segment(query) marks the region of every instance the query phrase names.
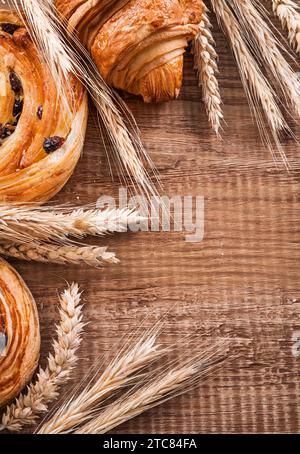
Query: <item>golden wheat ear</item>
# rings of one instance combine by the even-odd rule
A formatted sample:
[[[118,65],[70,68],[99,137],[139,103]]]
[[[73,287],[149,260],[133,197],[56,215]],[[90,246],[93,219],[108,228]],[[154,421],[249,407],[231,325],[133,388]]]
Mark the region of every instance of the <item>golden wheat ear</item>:
[[[278,17],[281,22],[283,28],[287,29],[289,41],[292,48],[300,55],[300,6],[295,1],[291,0],[272,0],[273,12]]]
[[[133,187],[142,191],[149,198],[158,194],[152,182],[144,165],[144,160],[153,170],[157,177],[154,166],[142,144],[137,126],[132,116],[124,103],[104,82],[90,56],[77,39],[75,34],[70,35],[67,30],[66,25],[59,17],[52,0],[9,0],[5,2],[19,13],[23,18],[33,41],[48,65],[55,81],[59,92],[66,102],[65,87],[68,83],[70,73],[74,74],[83,84],[89,93],[96,107],[98,113],[104,125],[109,139],[112,145],[114,154],[121,166],[122,178],[127,174]]]
[[[199,32],[195,38],[193,43],[194,61],[194,67],[197,71],[199,84],[202,88],[202,95],[209,123],[218,137],[223,118],[222,105],[222,101],[218,82],[217,78],[218,70],[217,60],[218,56],[215,47],[215,43],[211,31],[212,26],[208,16],[208,9],[202,0],[199,0],[202,5],[203,11],[203,16],[199,26]]]
[[[137,225],[145,219],[141,217],[137,211],[128,208],[120,209],[98,209],[93,206],[83,206],[75,207],[60,205],[46,205],[40,206],[35,204],[13,205],[4,205],[0,204],[0,242],[14,242],[20,244],[31,243],[35,241],[52,242],[59,244],[74,244],[74,239],[81,239],[89,235],[96,236],[102,236],[107,234],[125,232],[132,226]]]

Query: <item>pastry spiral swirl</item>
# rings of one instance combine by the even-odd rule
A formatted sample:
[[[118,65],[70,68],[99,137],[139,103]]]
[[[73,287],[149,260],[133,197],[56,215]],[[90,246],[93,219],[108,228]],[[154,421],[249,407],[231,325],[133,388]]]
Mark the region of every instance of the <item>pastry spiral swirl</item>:
[[[55,0],[56,6],[60,13],[67,19],[70,31],[76,29],[80,39],[90,52],[102,75],[107,83],[115,87],[143,97],[145,102],[154,102],[166,101],[177,97],[181,88],[183,75],[183,55],[189,41],[193,39],[199,30],[198,26],[202,16],[202,4],[197,0]]]
[[[58,94],[58,90],[47,65],[38,53],[21,21],[15,13],[0,9],[0,202],[26,202],[30,201],[43,202],[50,198],[61,189],[71,175],[80,156],[82,150],[87,120],[87,99],[85,91],[79,82],[71,77],[66,92],[74,104],[74,108],[69,110]]]
[[[10,265],[0,258],[0,407],[4,405],[18,395],[31,378],[39,360],[40,342],[39,322],[36,305],[32,296],[25,283],[15,270]]]

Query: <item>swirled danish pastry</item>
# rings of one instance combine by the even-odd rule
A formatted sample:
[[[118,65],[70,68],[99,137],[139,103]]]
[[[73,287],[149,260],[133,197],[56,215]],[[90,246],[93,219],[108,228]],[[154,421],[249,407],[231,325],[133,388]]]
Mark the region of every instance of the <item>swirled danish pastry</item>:
[[[181,88],[183,75],[183,54],[188,44],[197,34],[203,11],[201,3],[197,0],[65,0],[55,0],[56,6],[60,13],[67,19],[70,31],[76,30],[81,41],[90,52],[102,75],[107,83],[115,87],[143,97],[145,102],[153,102],[166,101],[177,97]]]
[[[0,407],[12,400],[24,387],[30,380],[36,368],[39,359],[40,343],[39,321],[35,302],[25,283],[16,271],[4,260],[0,259]]]
[[[63,102],[47,65],[36,49],[18,16],[12,12],[0,10],[0,201],[22,202],[27,201],[46,201],[59,191],[71,175],[82,151],[87,121],[87,99],[85,91],[79,82],[70,75],[70,83],[66,90],[72,109],[68,108],[67,103]]]

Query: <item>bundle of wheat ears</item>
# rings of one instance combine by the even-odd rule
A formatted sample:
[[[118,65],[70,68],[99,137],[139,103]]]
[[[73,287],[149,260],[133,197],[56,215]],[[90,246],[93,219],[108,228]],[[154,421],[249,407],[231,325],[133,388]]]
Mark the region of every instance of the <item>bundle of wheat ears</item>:
[[[193,387],[200,384],[218,370],[230,356],[230,342],[226,340],[188,350],[200,353],[186,354],[183,360],[176,360],[171,356],[176,350],[176,345],[165,347],[159,344],[158,338],[162,325],[158,324],[142,335],[128,336],[128,340],[112,360],[106,364],[105,358],[94,365],[79,386],[72,388],[70,393],[49,412],[49,405],[59,398],[59,389],[72,378],[72,372],[78,360],[78,349],[81,343],[85,323],[82,316],[81,293],[77,284],[71,284],[60,296],[60,322],[56,328],[57,338],[53,343],[54,352],[49,354],[46,369],[40,368],[34,380],[18,398],[4,410],[0,423],[0,431],[18,432],[28,426],[35,426],[39,417],[48,415],[36,429],[36,433],[45,434],[76,433],[93,434],[105,433],[111,429],[166,401],[175,396],[186,392]],[[182,341],[180,348],[180,353],[185,345]]]
[[[107,209],[103,210],[86,207],[37,206],[38,205],[0,205],[0,255],[28,261],[47,262],[62,264],[72,263],[77,264],[84,262],[91,266],[97,267],[107,263],[119,263],[115,254],[107,251],[107,247],[91,246],[78,242],[88,235],[99,236],[116,232],[125,232],[132,225],[136,225],[143,219],[136,211],[129,209]]]

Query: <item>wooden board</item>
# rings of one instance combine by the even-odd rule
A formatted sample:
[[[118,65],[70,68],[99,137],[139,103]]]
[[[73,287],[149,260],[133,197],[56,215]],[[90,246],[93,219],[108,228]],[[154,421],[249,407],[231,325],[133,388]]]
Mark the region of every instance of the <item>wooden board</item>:
[[[175,102],[159,105],[145,105],[137,98],[126,99],[141,130],[143,141],[158,169],[167,195],[205,195],[205,239],[199,243],[185,243],[183,233],[129,233],[97,240],[98,244],[108,245],[121,259],[120,265],[98,270],[86,267],[46,265],[12,262],[27,282],[38,303],[41,325],[43,365],[51,344],[57,318],[57,291],[63,289],[66,281],[77,281],[84,291],[85,317],[90,323],[86,330],[78,366],[74,374],[75,381],[82,378],[92,364],[106,351],[113,351],[123,335],[135,330],[147,316],[149,325],[167,313],[163,341],[180,343],[186,334],[206,335],[216,339],[235,336],[247,343],[238,360],[216,374],[210,382],[191,392],[124,424],[115,432],[130,433],[298,432],[300,427],[300,359],[292,355],[293,335],[300,327],[300,271],[299,267],[300,185],[299,145],[288,139],[284,140],[284,148],[292,167],[288,173],[282,165],[276,166],[269,151],[260,141],[258,132],[249,110],[232,56],[222,35],[219,31],[216,36],[220,57],[220,81],[226,121],[222,140],[218,140],[209,129],[191,58],[186,57],[184,85],[180,98]],[[85,151],[73,177],[54,201],[77,203],[95,202],[101,194],[117,195],[119,182],[111,182],[109,167],[93,115],[90,119]],[[300,128],[294,124],[294,131],[300,133]]]

